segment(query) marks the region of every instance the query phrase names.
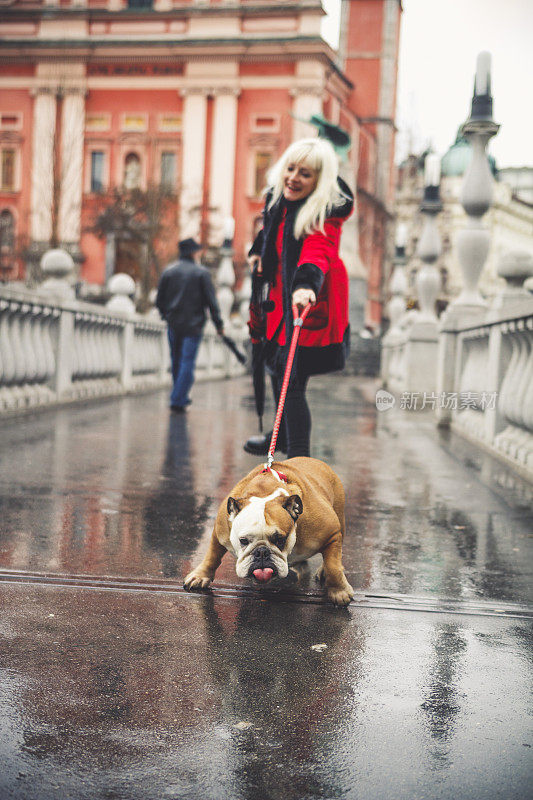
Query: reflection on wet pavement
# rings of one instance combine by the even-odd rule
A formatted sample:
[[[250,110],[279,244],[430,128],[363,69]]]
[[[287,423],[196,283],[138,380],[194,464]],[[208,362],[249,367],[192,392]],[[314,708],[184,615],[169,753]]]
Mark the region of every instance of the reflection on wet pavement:
[[[165,394],[122,399],[85,408],[65,409],[3,425],[0,458],[0,501],[4,520],[0,537],[0,568],[67,573],[175,578],[180,580],[206,543],[220,500],[258,460],[242,452],[242,443],[255,427],[248,380],[199,385],[195,402],[188,415],[168,417]],[[322,378],[311,394],[314,420],[313,455],[328,461],[343,479],[347,495],[347,532],[344,561],[350,582],[358,592],[387,592],[531,602],[532,527],[531,495],[517,478],[514,493],[496,491],[498,483],[460,462],[457,440],[446,450],[440,446],[439,435],[430,419],[380,413],[360,394],[353,379],[339,385]],[[239,585],[228,556],[217,576],[217,583]],[[505,469],[491,461],[496,476]]]
[[[358,600],[342,612],[323,603],[311,579],[289,592],[260,593],[236,577],[230,556],[224,559],[211,596],[190,595],[181,591],[181,579],[206,546],[219,502],[258,460],[242,452],[242,442],[256,429],[249,381],[195,385],[194,403],[188,415],[169,417],[164,393],[47,412],[0,426],[0,762],[0,799],[41,800],[45,798],[293,800],[352,798],[375,800],[526,798],[531,784],[533,741],[527,707],[532,671],[532,524],[530,488],[502,467],[455,438],[438,432],[429,418],[378,414],[372,401],[373,383],[323,378],[312,385],[313,455],[327,460],[341,476],[347,492],[347,532],[344,563]]]

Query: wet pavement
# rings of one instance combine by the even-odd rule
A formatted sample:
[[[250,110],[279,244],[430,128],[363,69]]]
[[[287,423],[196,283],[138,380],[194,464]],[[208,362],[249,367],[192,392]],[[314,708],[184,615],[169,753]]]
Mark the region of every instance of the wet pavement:
[[[219,502],[258,460],[242,451],[242,443],[256,428],[249,379],[195,385],[189,414],[169,417],[165,392],[46,412],[0,424],[0,798],[63,798],[293,800],[456,798],[530,798],[533,775],[531,685],[533,669],[533,531],[532,488],[501,464],[459,438],[436,429],[431,417],[397,410],[377,413],[374,402],[376,383],[368,379],[329,376],[311,381],[314,456],[326,460],[341,476],[347,493],[347,531],[343,561],[357,597],[346,611],[327,605],[310,577],[294,590],[272,588],[263,594],[235,576],[231,556],[224,559],[210,595],[186,594],[180,581],[205,550]]]

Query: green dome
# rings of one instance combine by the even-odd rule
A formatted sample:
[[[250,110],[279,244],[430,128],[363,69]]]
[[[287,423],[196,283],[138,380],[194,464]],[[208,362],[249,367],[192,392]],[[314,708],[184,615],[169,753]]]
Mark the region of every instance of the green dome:
[[[442,176],[463,176],[472,158],[472,149],[470,144],[464,136],[461,135],[461,127],[457,134],[456,141],[448,150],[441,160],[441,170]],[[489,155],[488,158],[491,170],[495,177],[497,173],[497,169],[495,160],[493,156]]]

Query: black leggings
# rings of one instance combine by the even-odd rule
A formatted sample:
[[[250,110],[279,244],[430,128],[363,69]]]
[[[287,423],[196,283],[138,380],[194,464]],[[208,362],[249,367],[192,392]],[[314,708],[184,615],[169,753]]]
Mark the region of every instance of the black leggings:
[[[288,387],[278,441],[281,449],[287,450],[287,457],[310,456],[311,416],[305,395],[306,387],[309,376],[298,369],[298,365],[294,363],[293,372]],[[283,376],[276,374],[271,374],[272,386],[277,409],[283,380]]]

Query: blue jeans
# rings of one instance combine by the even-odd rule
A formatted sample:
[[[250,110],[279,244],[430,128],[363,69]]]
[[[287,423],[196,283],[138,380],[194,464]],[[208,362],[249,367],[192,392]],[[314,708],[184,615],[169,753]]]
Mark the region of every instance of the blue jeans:
[[[172,368],[173,388],[170,397],[170,405],[184,407],[190,403],[189,393],[194,381],[194,373],[196,360],[200,343],[202,338],[201,334],[194,336],[178,336],[169,326],[168,333]]]

